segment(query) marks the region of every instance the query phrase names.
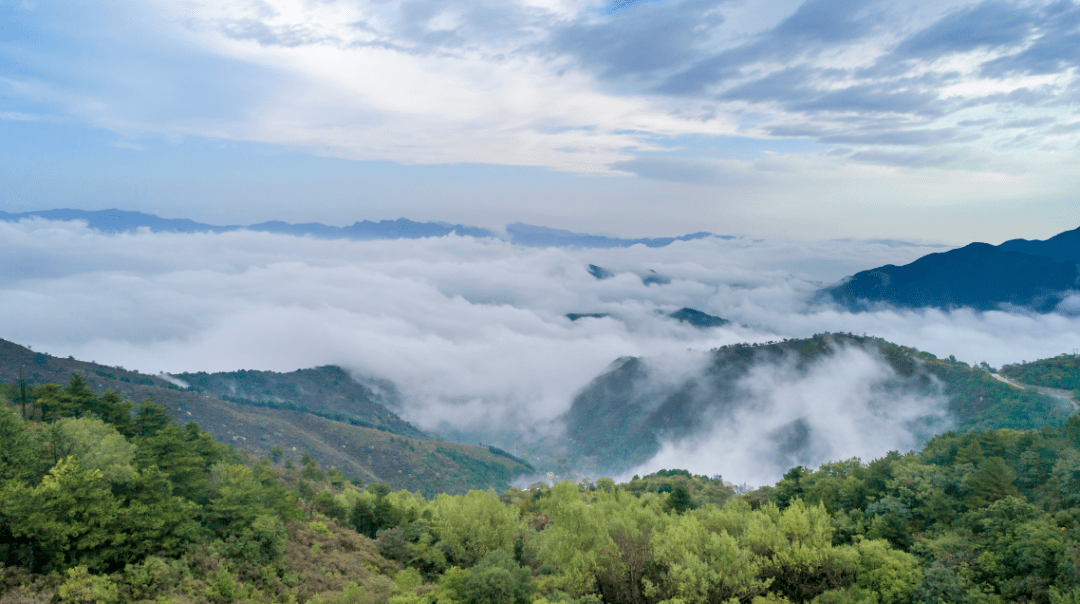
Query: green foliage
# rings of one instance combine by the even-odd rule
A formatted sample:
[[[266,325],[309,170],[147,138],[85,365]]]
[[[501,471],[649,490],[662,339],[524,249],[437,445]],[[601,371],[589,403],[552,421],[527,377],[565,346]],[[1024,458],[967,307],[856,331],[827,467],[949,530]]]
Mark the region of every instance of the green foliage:
[[[475,567],[471,568],[457,593],[462,602],[466,604],[527,604],[534,588],[530,581],[531,575],[529,570],[521,567],[506,550],[496,549],[486,554]]]
[[[1063,354],[1056,357],[1033,362],[1002,366],[1000,373],[1022,383],[1051,388],[1070,390],[1080,389],[1080,355],[1070,354]]]
[[[880,604],[898,604],[910,601],[912,593],[922,578],[917,558],[909,553],[892,549],[887,542],[879,540],[863,540],[856,545],[859,557],[855,572],[857,586],[877,595]]]
[[[133,480],[136,472],[133,463],[136,446],[123,437],[113,426],[95,418],[66,418],[55,422],[63,438],[65,452],[75,457],[83,468],[100,470],[108,481],[114,483],[123,483]]]
[[[693,502],[688,487],[683,483],[678,483],[673,486],[671,491],[666,499],[666,503],[671,509],[680,514],[692,508]]]
[[[80,387],[41,389],[49,415],[24,420],[17,409],[0,406],[0,555],[5,569],[0,586],[22,583],[61,602],[184,601],[443,603],[548,602],[672,604],[681,603],[1052,603],[1077,601],[1080,582],[1080,419],[1034,431],[1004,430],[937,436],[920,453],[891,453],[867,464],[855,459],[788,471],[778,485],[739,495],[721,480],[668,469],[620,485],[609,479],[518,489],[425,497],[376,483],[361,491],[333,469],[324,474],[310,457],[299,472],[249,458],[217,443],[192,423],[181,428],[157,402],[128,407],[103,395],[80,399]],[[40,583],[11,579],[8,570],[20,567]]]
[[[535,468],[523,459],[519,458],[500,448],[489,445],[487,447],[488,451],[495,455],[503,456],[521,465],[530,471],[535,472]]]
[[[59,602],[63,604],[110,604],[118,601],[118,588],[107,576],[92,575],[86,566],[77,566],[67,570],[64,582],[56,589]]]
[[[440,446],[436,448],[436,452],[447,457],[464,470],[477,477],[482,484],[487,484],[504,489],[508,487],[510,482],[513,478],[513,473],[510,468],[502,464],[477,459],[453,448]]]
[[[53,467],[38,486],[15,482],[7,484],[1,497],[5,503],[2,513],[14,538],[27,537],[33,544],[35,564],[44,570],[58,570],[82,564],[95,570],[106,569],[120,561],[119,556],[124,539],[123,526],[119,523],[120,505],[100,470],[82,468],[74,458],[69,457]]]
[[[33,437],[28,431],[28,425],[15,410],[0,404],[0,484],[16,479],[28,480],[34,473],[33,468],[37,464],[35,459]]]
[[[432,502],[433,523],[443,542],[448,560],[460,566],[471,566],[495,550],[511,548],[521,528],[518,509],[504,505],[493,491],[471,491],[463,497],[441,495]]]
[[[245,564],[262,566],[271,565],[281,560],[285,553],[287,542],[287,535],[281,517],[269,514],[260,514],[246,527],[239,534],[231,535],[227,538],[225,552],[228,557]]]

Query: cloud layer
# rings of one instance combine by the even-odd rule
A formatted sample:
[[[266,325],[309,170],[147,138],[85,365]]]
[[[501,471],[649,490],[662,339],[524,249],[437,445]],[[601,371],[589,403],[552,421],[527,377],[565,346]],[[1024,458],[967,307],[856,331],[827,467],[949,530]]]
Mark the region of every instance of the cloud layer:
[[[627,472],[624,478],[668,468],[684,468],[698,474],[721,474],[727,483],[757,485],[776,483],[788,469],[798,465],[815,468],[827,462],[857,457],[867,462],[893,450],[906,452],[921,445],[919,431],[922,421],[936,419],[943,430],[946,401],[939,397],[901,394],[888,386],[898,378],[885,361],[860,349],[848,348],[820,360],[803,372],[796,369],[792,363],[758,364],[739,382],[747,394],[735,409],[708,421],[702,431],[683,439],[664,442],[659,452],[646,463]]]
[[[245,232],[194,235],[137,233],[106,236],[79,224],[34,220],[0,225],[0,337],[46,352],[151,372],[218,371],[246,368],[286,371],[323,364],[340,364],[359,375],[390,379],[403,391],[401,414],[424,429],[489,433],[501,429],[541,435],[587,383],[622,355],[677,358],[688,349],[701,351],[731,343],[808,336],[822,331],[866,333],[972,363],[987,361],[993,365],[1052,356],[1080,348],[1080,319],[1058,315],[1030,316],[1003,313],[879,312],[856,314],[807,306],[808,297],[819,285],[873,264],[905,263],[936,248],[898,242],[707,239],[674,243],[667,247],[584,250],[519,248],[501,241],[457,237],[370,242],[334,241]],[[823,366],[813,376],[792,381],[780,373],[761,378],[772,385],[757,398],[775,409],[755,419],[764,429],[809,412],[818,426],[836,414],[836,424],[881,421],[886,428],[904,422],[906,412],[882,419],[854,404],[880,377],[864,358],[844,358]],[[725,449],[685,442],[668,450],[662,460],[701,471],[722,461]],[[822,457],[872,456],[904,445],[896,439],[852,439],[820,453]],[[685,305],[734,321],[730,328],[699,330],[662,316]],[[588,264],[600,265],[616,275],[599,281],[588,272]],[[609,313],[607,318],[567,320],[570,313]],[[669,283],[645,285],[649,271],[670,278]],[[736,478],[732,471],[718,468],[713,472]],[[826,401],[828,391],[844,394]]]

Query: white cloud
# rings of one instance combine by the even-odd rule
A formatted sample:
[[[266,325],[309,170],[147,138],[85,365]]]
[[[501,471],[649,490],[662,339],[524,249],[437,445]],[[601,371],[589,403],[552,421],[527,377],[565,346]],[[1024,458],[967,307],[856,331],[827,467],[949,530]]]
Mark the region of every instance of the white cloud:
[[[679,138],[737,134],[774,140],[777,124],[806,130],[810,138],[836,130],[865,133],[872,139],[896,130],[950,126],[986,112],[1018,116],[1046,111],[1004,99],[968,107],[940,105],[931,111],[905,98],[940,94],[942,102],[971,100],[994,92],[1039,91],[1040,103],[1055,101],[1076,80],[1072,72],[993,78],[978,71],[989,60],[1016,52],[1011,46],[968,49],[905,65],[894,75],[873,67],[902,41],[972,3],[918,3],[901,7],[877,6],[872,14],[786,2],[708,5],[693,2],[645,3],[608,15],[599,2],[477,2],[466,4],[428,0],[394,3],[371,1],[353,3],[299,0],[226,0],[219,2],[105,3],[115,22],[137,27],[143,34],[126,42],[136,48],[167,44],[171,48],[156,79],[152,63],[98,64],[84,56],[86,68],[117,84],[111,88],[47,86],[48,79],[6,82],[29,96],[67,103],[72,111],[111,128],[270,143],[341,158],[419,163],[489,163],[540,166],[606,165],[652,151],[695,145]],[[699,75],[705,93],[665,93],[665,78],[690,73],[727,51],[732,69],[714,77]],[[808,70],[782,94],[757,92],[724,100],[722,94],[788,69]],[[214,66],[194,73],[174,69],[171,53]],[[849,89],[851,93],[812,110],[800,105],[826,93]],[[975,140],[963,155],[990,146],[980,129],[966,129]],[[578,31],[572,43],[559,37],[575,26],[604,34],[593,39]],[[800,36],[783,44],[773,38],[786,27],[799,27]],[[845,19],[853,19],[851,37],[829,38]],[[1032,171],[1045,164],[1015,153],[1010,157]],[[179,102],[163,93],[170,88],[196,102]],[[718,12],[728,20],[709,16],[709,31],[698,31],[701,19]],[[809,18],[808,25],[784,25],[788,18]],[[581,57],[581,38],[594,45]],[[627,36],[652,36],[629,45]],[[133,105],[117,95],[149,101]],[[952,168],[979,170],[981,166],[958,164]],[[1039,6],[1024,7],[1036,20]],[[825,10],[823,15],[800,17],[801,13]],[[1028,155],[1040,145],[1023,144]]]
[[[920,445],[913,427],[919,418],[944,417],[945,400],[933,396],[899,395],[883,386],[896,377],[887,364],[873,355],[856,348],[845,348],[801,372],[790,363],[756,365],[740,382],[749,394],[732,413],[716,418],[712,425],[699,433],[684,439],[662,443],[661,450],[645,464],[626,472],[626,476],[650,473],[660,469],[679,468],[710,476],[720,474],[727,483],[757,486],[777,482],[789,468],[799,465],[815,469],[825,462],[859,458],[866,462],[879,457],[891,450],[906,452]]]
[[[566,409],[574,393],[617,357],[710,348],[738,341],[811,335],[823,331],[863,332],[970,362],[986,361],[994,365],[1051,356],[1080,347],[1076,318],[1055,315],[1030,317],[1003,313],[879,312],[854,315],[827,309],[806,310],[805,299],[821,284],[858,270],[890,262],[900,264],[941,248],[856,241],[809,242],[741,239],[681,242],[662,248],[575,250],[519,248],[501,241],[464,238],[360,242],[332,241],[243,232],[218,235],[136,234],[105,236],[73,223],[31,221],[0,224],[1,257],[0,326],[2,337],[56,354],[137,368],[150,373],[251,368],[283,371],[335,362],[363,374],[392,379],[419,405],[405,414],[428,428],[445,418],[468,423],[479,415],[457,415],[451,410],[464,403],[523,423],[548,419]],[[702,332],[658,316],[686,305],[748,326]],[[640,277],[651,270],[672,279],[667,285],[644,285]],[[565,313],[610,313],[613,318],[570,322]],[[599,282],[585,271],[591,262],[617,274]]]
[[[1067,46],[1052,47],[1043,2],[986,5],[1024,14],[1035,26],[1012,34],[1007,19],[983,32],[1004,42],[947,49],[941,39],[962,45],[968,36],[941,36],[898,57],[889,53],[950,15],[963,14],[977,2],[868,3],[851,15],[848,3],[775,0],[642,2],[611,14],[602,2],[457,2],[437,0],[150,2],[100,0],[66,8],[46,3],[19,26],[12,53],[19,68],[0,74],[0,87],[11,101],[7,117],[43,116],[66,133],[42,135],[45,124],[2,120],[11,127],[34,128],[16,154],[4,189],[15,204],[38,208],[72,204],[87,208],[111,205],[215,221],[318,220],[343,224],[361,218],[410,218],[491,224],[525,221],[569,228],[656,235],[684,232],[696,222],[709,231],[767,233],[773,236],[917,236],[955,241],[979,237],[1046,236],[1073,226],[1060,210],[1073,191],[1078,131],[1069,128],[1077,78]],[[131,157],[69,147],[88,133],[143,150],[132,169]],[[38,144],[48,149],[41,157],[76,157],[74,164],[36,159]],[[1014,62],[987,72],[984,67],[996,57]],[[370,159],[397,163],[386,170]],[[770,85],[763,76],[788,77]]]

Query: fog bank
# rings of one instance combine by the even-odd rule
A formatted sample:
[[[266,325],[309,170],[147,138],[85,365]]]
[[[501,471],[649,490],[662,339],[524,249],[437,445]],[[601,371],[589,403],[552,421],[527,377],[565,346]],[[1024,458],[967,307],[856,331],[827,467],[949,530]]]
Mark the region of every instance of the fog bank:
[[[1050,356],[1080,348],[1080,321],[1076,317],[933,311],[885,311],[857,314],[806,305],[812,291],[847,274],[886,263],[902,264],[942,248],[916,243],[869,241],[803,241],[712,238],[657,247],[595,250],[521,248],[502,241],[458,237],[373,241],[321,240],[263,233],[177,234],[140,232],[106,236],[78,224],[34,220],[0,224],[0,337],[50,353],[138,369],[147,373],[252,369],[285,371],[336,363],[360,375],[392,380],[403,392],[401,415],[424,429],[541,431],[569,406],[574,394],[621,356],[662,356],[739,342],[801,337],[824,331],[863,332],[944,356],[995,365]],[[729,445],[755,429],[767,434],[803,417],[813,429],[815,459],[860,454],[908,419],[908,415],[879,416],[875,407],[859,406],[877,379],[871,362],[849,355],[805,378],[793,379],[779,367],[757,377],[764,386],[755,399],[763,412],[748,412],[736,433],[718,423],[710,440],[667,446],[655,463],[738,479],[737,472],[706,467],[754,467],[753,446],[737,456]],[[681,307],[690,307],[734,321],[729,327],[701,330],[665,317]],[[610,316],[569,321],[565,313],[605,313]],[[615,274],[601,281],[588,272],[589,263]],[[645,284],[647,275],[664,276],[667,284]],[[890,448],[904,448],[903,440],[892,440]],[[924,402],[906,401],[913,410]]]
[[[759,361],[738,382],[737,388],[744,393],[732,408],[719,409],[709,417],[704,417],[702,430],[685,438],[664,440],[660,451],[647,462],[625,473],[624,479],[662,469],[681,468],[711,476],[720,474],[728,483],[758,485],[775,483],[789,468],[800,465],[814,469],[826,462],[857,458],[869,461],[895,449],[904,452],[920,447],[930,434],[927,425],[936,433],[949,429],[944,397],[912,395],[897,387],[898,376],[879,356],[858,348],[844,347],[832,355],[821,358],[802,371],[796,368],[793,358],[776,363]]]

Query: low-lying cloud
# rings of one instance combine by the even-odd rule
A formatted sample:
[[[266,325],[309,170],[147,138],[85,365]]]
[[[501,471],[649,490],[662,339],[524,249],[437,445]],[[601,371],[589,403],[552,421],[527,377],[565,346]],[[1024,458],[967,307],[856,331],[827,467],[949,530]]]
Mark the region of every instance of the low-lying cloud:
[[[930,424],[939,432],[949,427],[945,418],[946,400],[942,397],[905,393],[895,386],[898,380],[893,370],[875,354],[848,346],[800,371],[793,362],[756,364],[740,381],[739,388],[746,393],[734,409],[720,410],[704,430],[687,437],[663,442],[660,451],[650,460],[625,474],[647,474],[663,468],[684,468],[698,474],[721,475],[728,483],[758,485],[776,482],[790,468],[798,465],[815,468],[826,462],[857,458],[868,461],[893,450],[906,451],[917,448],[927,436],[926,426]]]
[[[995,365],[1047,357],[1080,348],[1080,320],[1074,316],[925,311],[884,311],[856,314],[807,304],[814,290],[847,274],[886,263],[904,264],[941,247],[896,241],[803,241],[707,238],[664,246],[595,250],[521,248],[502,241],[458,237],[373,241],[322,240],[264,233],[180,234],[140,232],[105,236],[80,224],[32,220],[0,224],[0,337],[53,354],[138,369],[147,373],[255,369],[287,371],[324,364],[339,364],[357,375],[391,379],[402,392],[401,415],[425,429],[543,431],[568,408],[575,394],[619,357],[664,355],[742,342],[801,337],[824,331],[865,333],[940,355]],[[781,374],[761,378],[778,384],[758,398],[777,401],[770,422],[780,422],[804,407],[814,407],[813,419],[839,427],[862,420],[852,414],[874,374],[846,381],[850,367],[823,365],[815,378],[788,387]],[[722,460],[722,450],[686,445],[670,449],[670,464],[728,476],[734,470],[704,470]],[[731,320],[728,327],[700,330],[665,316],[686,306]],[[822,458],[865,453],[858,442],[851,452],[820,449]],[[615,274],[600,281],[587,272],[591,263]],[[606,318],[566,319],[566,313],[607,313]],[[651,271],[670,279],[666,284],[644,282]],[[866,443],[885,441],[862,429]],[[839,395],[825,401],[832,387]]]

